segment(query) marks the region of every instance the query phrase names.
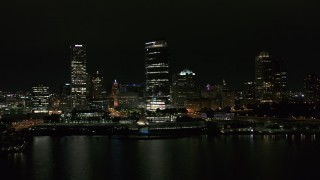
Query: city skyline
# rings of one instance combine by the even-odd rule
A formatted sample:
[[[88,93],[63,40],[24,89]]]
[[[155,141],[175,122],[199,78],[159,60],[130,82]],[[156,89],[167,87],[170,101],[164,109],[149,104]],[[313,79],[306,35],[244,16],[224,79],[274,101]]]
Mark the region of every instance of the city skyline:
[[[320,79],[319,62],[320,22],[319,3],[315,0],[304,1],[298,0],[199,0],[195,1],[175,0],[133,0],[111,1],[101,0],[33,1],[15,0],[2,2],[0,7],[1,27],[0,59],[2,66],[0,73],[0,164],[2,179],[142,179],[273,179],[305,179],[309,177],[320,177],[317,166],[320,159]]]
[[[4,19],[2,33],[6,35],[1,43],[0,56],[8,68],[4,68],[0,73],[2,77],[10,76],[11,78],[0,78],[1,90],[30,90],[31,85],[47,83],[54,89],[69,81],[68,70],[70,57],[69,46],[74,43],[86,43],[88,52],[87,61],[89,73],[100,71],[104,76],[105,83],[111,84],[114,79],[127,83],[137,83],[144,82],[144,43],[152,39],[163,38],[167,40],[171,54],[171,73],[177,73],[187,67],[197,74],[202,83],[220,83],[224,78],[231,88],[240,88],[245,82],[254,80],[254,58],[262,51],[267,51],[274,57],[281,58],[285,60],[288,71],[288,89],[303,89],[303,78],[309,73],[317,72],[318,47],[320,26],[316,23],[320,18],[314,2],[288,1],[262,1],[256,2],[239,2],[235,1],[221,2],[201,1],[196,4],[185,2],[181,4],[177,2],[155,1],[153,5],[146,2],[134,3],[130,2],[115,2],[109,3],[105,1],[73,3],[73,1],[53,4],[36,2],[22,2],[18,5],[9,2],[4,4],[1,14]],[[152,12],[150,16],[145,12]]]
[[[255,58],[260,55],[258,53],[254,58],[253,63],[249,66],[253,66],[253,69],[250,69],[252,75],[253,72],[253,76],[249,79],[240,79],[241,83],[236,86],[228,81],[226,81],[226,78],[217,79],[213,78],[212,79],[202,80],[203,77],[197,77],[197,84],[204,89],[207,84],[221,84],[225,82],[229,84],[227,85],[232,88],[234,90],[240,90],[244,88],[245,83],[254,81],[255,78],[254,73],[255,69],[254,71]],[[60,87],[67,83],[67,84],[71,83],[70,75],[71,71],[70,69],[67,69],[67,71],[61,74],[69,75],[69,76],[63,83],[59,84],[53,83],[48,81],[37,79],[34,80],[32,84],[31,82],[27,88],[27,86],[20,88],[16,89],[4,88],[0,90],[9,91],[15,92],[18,91],[30,91],[32,86],[38,85],[41,84],[50,86],[50,88],[54,91],[60,91]],[[145,84],[145,77],[144,77],[140,80],[135,79],[134,81],[127,81],[132,77],[128,76],[127,76],[120,80],[120,83],[129,84]],[[310,74],[314,74],[314,73],[318,74],[315,72],[306,72],[307,74],[303,77],[302,78],[302,82],[295,86],[295,87],[291,85],[288,83],[288,87],[292,87],[290,88],[292,89],[288,88],[289,92],[291,90],[296,90],[300,91],[303,90],[304,84],[303,80],[306,77]],[[119,79],[119,78],[114,77],[116,78],[108,78],[108,81],[104,80],[103,81],[107,89],[106,90],[109,91],[108,89],[110,89],[114,81]],[[177,67],[180,69],[175,69],[169,68],[171,72],[172,71],[171,75],[178,73],[184,69],[190,69],[192,70],[198,68],[196,67]],[[87,74],[92,74],[95,72],[100,71],[101,73],[101,70],[97,69],[92,71],[88,70],[87,69]],[[286,65],[287,65],[285,61],[282,60],[285,58],[274,57],[278,59],[279,59],[283,62],[283,66],[287,69]],[[267,51],[260,51],[259,53],[268,52],[271,56],[272,54]],[[70,56],[69,62],[72,59],[72,55],[70,55]],[[71,46],[79,44],[79,43],[69,45]],[[90,67],[90,62],[86,65]],[[201,70],[200,72],[196,72],[201,75]],[[71,65],[70,62],[69,63],[69,67]],[[103,69],[102,67],[102,71],[104,71]],[[143,74],[146,72],[142,72]],[[126,76],[126,73],[122,73],[125,74]],[[171,79],[172,77],[168,78]],[[86,44],[83,45],[86,46]],[[232,83],[232,78],[231,81]]]

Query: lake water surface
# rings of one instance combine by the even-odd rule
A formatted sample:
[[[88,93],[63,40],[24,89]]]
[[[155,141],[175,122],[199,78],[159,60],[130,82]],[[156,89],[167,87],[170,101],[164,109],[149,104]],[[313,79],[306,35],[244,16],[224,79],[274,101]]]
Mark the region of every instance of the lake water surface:
[[[291,136],[259,135],[241,135],[229,136],[205,136],[165,139],[144,140],[111,138],[107,136],[74,136],[56,137],[42,136],[34,137],[25,153],[7,154],[0,154],[0,179],[17,179],[50,180],[58,179],[67,180],[132,179],[146,180],[179,179],[183,180],[192,179],[275,179],[320,179],[320,136],[305,136],[301,135]]]

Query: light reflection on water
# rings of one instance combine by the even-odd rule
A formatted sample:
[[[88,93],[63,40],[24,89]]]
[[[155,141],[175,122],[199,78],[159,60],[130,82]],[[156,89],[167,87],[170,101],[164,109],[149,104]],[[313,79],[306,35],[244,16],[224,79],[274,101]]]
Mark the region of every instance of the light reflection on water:
[[[165,179],[207,179],[207,177],[221,179],[232,179],[243,177],[250,179],[296,179],[304,177],[305,173],[320,177],[316,173],[318,168],[312,164],[320,161],[320,139],[318,135],[236,135],[206,136],[154,140],[114,139],[107,136],[97,136],[35,137],[25,153],[1,154],[0,158],[1,174],[10,175],[15,179],[85,179]]]

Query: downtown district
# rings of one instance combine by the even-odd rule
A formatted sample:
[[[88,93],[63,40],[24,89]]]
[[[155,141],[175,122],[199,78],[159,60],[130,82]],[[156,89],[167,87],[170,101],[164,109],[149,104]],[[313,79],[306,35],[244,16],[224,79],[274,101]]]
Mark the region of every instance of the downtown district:
[[[305,77],[303,91],[295,92],[287,90],[287,74],[284,61],[279,58],[272,57],[268,52],[262,51],[256,57],[254,63],[255,80],[244,84],[242,90],[231,90],[223,79],[220,84],[208,84],[202,87],[196,80],[196,74],[189,69],[185,69],[178,73],[170,73],[169,68],[170,60],[167,41],[163,40],[145,42],[145,82],[138,84],[122,84],[114,80],[111,89],[106,89],[104,84],[103,75],[98,71],[91,73],[87,73],[87,57],[85,44],[74,44],[70,46],[71,55],[70,60],[70,82],[60,86],[60,92],[52,92],[48,86],[41,84],[33,86],[30,92],[24,92],[18,91],[14,93],[0,91],[0,120],[2,124],[12,125],[16,127],[28,127],[38,123],[59,123],[63,124],[104,123],[133,124],[146,125],[152,123],[186,122],[243,119],[263,119],[270,118],[277,119],[313,121],[320,118],[320,78],[315,74],[311,73]]]

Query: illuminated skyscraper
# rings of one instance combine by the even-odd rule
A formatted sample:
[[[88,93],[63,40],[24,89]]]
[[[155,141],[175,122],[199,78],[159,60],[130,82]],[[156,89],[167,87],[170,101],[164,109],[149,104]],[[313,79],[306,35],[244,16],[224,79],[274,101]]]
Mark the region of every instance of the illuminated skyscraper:
[[[108,100],[105,89],[104,88],[103,82],[103,78],[102,74],[98,71],[92,75],[92,77],[89,88],[90,90],[90,95],[89,102],[91,111],[92,110],[106,110],[108,107]]]
[[[147,110],[155,111],[157,109],[164,109],[170,106],[170,83],[169,78],[170,80],[169,67],[169,56],[167,42],[163,40],[159,40],[157,41],[152,41],[145,43],[145,74],[146,78],[145,101],[145,106]]]
[[[255,97],[257,102],[260,103],[272,102],[274,98],[273,92],[274,84],[274,65],[272,57],[270,56],[268,52],[263,51],[256,57],[255,62]]]
[[[118,99],[119,89],[119,85],[117,81],[115,79],[112,85],[111,93],[110,98],[110,107],[112,108],[116,108],[118,105]]]
[[[304,82],[305,100],[306,102],[311,103],[316,103],[320,102],[320,79],[318,75],[314,74],[308,74],[306,78],[305,76]]]
[[[244,83],[244,89],[242,91],[238,91],[236,99],[237,103],[237,105],[242,107],[246,107],[250,104],[254,104],[255,103],[254,98],[255,100],[255,82],[248,82]]]
[[[48,113],[49,99],[49,87],[47,86],[42,85],[32,86],[32,102],[33,106],[32,111],[34,113]]]
[[[92,77],[92,98],[94,99],[98,99],[102,98],[103,86],[103,77],[99,71],[97,71]]]
[[[172,85],[173,83],[172,90],[172,103],[174,107],[179,108],[184,108],[186,100],[188,100],[192,99],[192,100],[196,99],[200,97],[200,93],[197,92],[196,82],[195,77],[195,73],[187,69],[184,69],[184,70],[177,74],[173,75],[173,80]]]
[[[274,100],[278,102],[282,100],[286,97],[287,89],[287,73],[285,69],[284,61],[282,60],[275,60],[274,63]]]
[[[287,73],[284,67],[284,61],[279,59],[275,59],[270,56],[268,52],[263,51],[256,57],[255,66],[255,97],[256,102],[261,103],[266,103],[277,102],[282,101],[285,97],[286,93],[287,79]]]
[[[86,109],[87,103],[86,95],[87,93],[87,82],[86,61],[86,49],[85,45],[79,44],[78,44],[71,45],[71,88],[72,104],[72,108],[82,109]]]

